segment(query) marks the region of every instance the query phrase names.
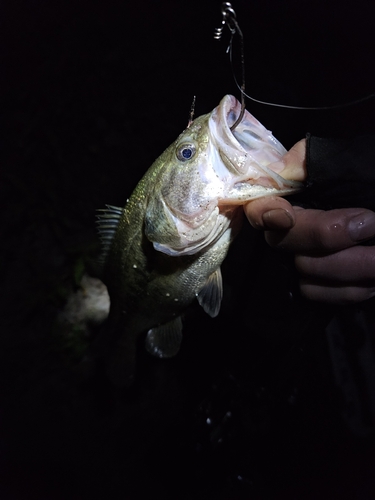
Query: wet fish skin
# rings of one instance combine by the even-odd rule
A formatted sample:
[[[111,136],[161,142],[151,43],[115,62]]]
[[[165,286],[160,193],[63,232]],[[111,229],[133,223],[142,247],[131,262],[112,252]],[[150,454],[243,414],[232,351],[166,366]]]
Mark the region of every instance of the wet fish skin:
[[[103,265],[102,274],[111,298],[110,319],[120,333],[114,348],[114,359],[110,363],[112,381],[118,385],[128,385],[133,378],[136,340],[141,333],[146,332],[146,349],[157,357],[172,357],[178,352],[182,337],[181,315],[196,298],[207,313],[214,317],[218,314],[222,296],[222,284],[220,266],[234,237],[240,229],[242,221],[242,205],[248,201],[262,196],[291,194],[301,189],[301,184],[281,178],[276,171],[284,168],[280,160],[286,150],[259,122],[247,112],[232,134],[230,127],[239,112],[239,103],[233,96],[225,96],[217,108],[210,113],[196,118],[177,139],[153,164],[141,180],[123,209],[109,206],[99,213],[99,228],[104,244]]]

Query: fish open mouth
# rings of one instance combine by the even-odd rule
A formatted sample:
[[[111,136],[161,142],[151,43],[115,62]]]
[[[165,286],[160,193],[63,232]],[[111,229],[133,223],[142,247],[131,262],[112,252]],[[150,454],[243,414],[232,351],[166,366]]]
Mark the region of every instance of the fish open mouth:
[[[252,115],[245,109],[243,116],[240,122],[232,132],[231,128],[241,113],[241,103],[233,96],[227,95],[222,100],[217,109],[217,117],[216,119],[222,128],[225,140],[237,148],[243,149],[244,152],[250,153],[265,147],[268,149],[272,148],[277,157],[284,155],[287,151],[278,140]],[[269,158],[274,161],[274,157]]]
[[[242,119],[233,131],[229,128],[235,123],[241,112],[241,104],[234,96],[226,95],[212,114],[210,120],[210,130],[216,141],[216,145],[223,161],[231,172],[242,177],[241,182],[254,182],[258,184],[271,185],[279,187],[301,188],[301,183],[285,179],[278,174],[285,168],[282,158],[287,151],[279,141],[252,115],[245,109]]]

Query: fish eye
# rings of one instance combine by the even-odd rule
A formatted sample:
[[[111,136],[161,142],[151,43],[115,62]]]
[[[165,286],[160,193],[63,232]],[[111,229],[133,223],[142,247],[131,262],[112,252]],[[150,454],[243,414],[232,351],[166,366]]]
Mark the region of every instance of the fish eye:
[[[189,160],[195,155],[196,151],[196,147],[191,143],[186,143],[179,146],[176,151],[176,155],[179,160],[184,162]]]

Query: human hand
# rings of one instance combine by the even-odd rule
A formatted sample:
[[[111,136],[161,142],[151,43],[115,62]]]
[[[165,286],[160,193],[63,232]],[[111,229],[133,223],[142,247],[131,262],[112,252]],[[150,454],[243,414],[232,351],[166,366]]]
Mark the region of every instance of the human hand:
[[[278,197],[265,197],[253,201],[245,205],[244,209],[249,221],[255,228],[265,230],[266,241],[272,246],[295,254],[295,265],[299,274],[301,294],[312,300],[341,304],[359,302],[367,299],[375,295],[375,247],[359,246],[359,243],[375,236],[375,213],[365,209],[355,208],[326,211],[305,209],[294,207],[285,199]],[[301,140],[283,157],[284,169],[279,173],[285,178],[303,181],[306,175],[305,158],[305,141]]]
[[[375,246],[360,246],[361,242],[375,236],[375,213],[369,210],[358,208],[338,209],[329,211],[306,209],[294,206],[293,213],[294,223],[288,228],[284,224],[287,219],[280,216],[280,223],[277,225],[277,217],[270,217],[272,229],[265,232],[266,241],[273,247],[295,254],[295,264],[299,277],[300,288],[302,295],[311,300],[340,304],[354,303],[366,300],[375,295]],[[252,223],[257,220],[266,221],[268,208],[263,198],[262,203],[256,199],[245,207],[245,212]],[[278,201],[273,199],[271,206],[275,211]],[[276,210],[283,210],[288,207],[282,203]],[[263,223],[263,228],[268,225]]]

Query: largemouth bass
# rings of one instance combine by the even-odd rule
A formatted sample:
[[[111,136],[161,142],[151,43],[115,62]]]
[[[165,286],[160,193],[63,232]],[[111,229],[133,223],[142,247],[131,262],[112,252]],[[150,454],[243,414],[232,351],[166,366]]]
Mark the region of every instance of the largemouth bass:
[[[138,184],[124,208],[108,206],[99,213],[99,229],[104,246],[102,261],[103,279],[107,286],[111,300],[110,317],[121,331],[114,348],[115,353],[110,366],[112,380],[119,385],[128,384],[133,376],[136,340],[141,333],[146,332],[145,346],[148,352],[160,358],[172,357],[178,352],[182,338],[182,314],[195,299],[211,317],[215,317],[219,313],[223,289],[220,268],[231,242],[240,229],[242,221],[242,204],[262,196],[291,194],[301,189],[301,183],[285,179],[278,174],[285,167],[280,161],[286,150],[261,123],[246,110],[241,121],[232,132],[230,128],[241,112],[241,105],[234,96],[227,95],[211,113],[196,118],[153,164]]]

